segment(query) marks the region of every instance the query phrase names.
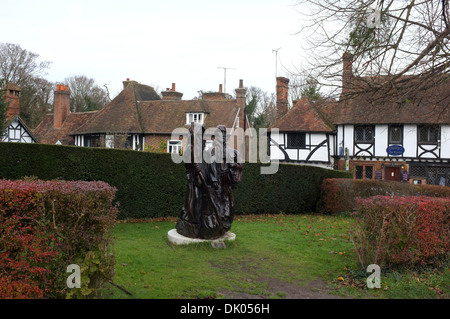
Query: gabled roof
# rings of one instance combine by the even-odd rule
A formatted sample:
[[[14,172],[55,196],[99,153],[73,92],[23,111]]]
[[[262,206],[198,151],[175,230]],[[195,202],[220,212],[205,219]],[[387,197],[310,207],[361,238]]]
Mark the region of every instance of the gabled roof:
[[[55,129],[53,125],[54,121],[53,114],[46,114],[41,122],[35,129],[33,132],[38,138],[40,143],[47,144],[56,144],[59,140],[62,144],[67,145],[73,144],[73,138],[69,134],[78,128],[85,123],[94,116],[98,111],[69,113],[62,126],[60,129]]]
[[[322,100],[324,101],[312,101],[307,98],[303,98],[294,102],[294,106],[282,117],[276,121],[272,128],[278,128],[280,132],[291,132],[295,131],[300,132],[333,132],[334,128],[331,119],[337,107],[337,103],[334,101]]]
[[[20,117],[19,115],[15,115],[10,117],[6,120],[5,125],[6,128],[10,126],[9,125],[17,119],[17,120],[19,123],[23,128],[30,136],[34,141],[35,143],[39,143],[39,141],[36,137],[32,132],[31,130]]]

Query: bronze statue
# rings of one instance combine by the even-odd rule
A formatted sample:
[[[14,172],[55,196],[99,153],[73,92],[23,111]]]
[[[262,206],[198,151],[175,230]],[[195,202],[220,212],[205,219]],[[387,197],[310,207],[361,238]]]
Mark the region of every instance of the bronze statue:
[[[205,157],[205,142],[203,138],[205,130],[200,124],[192,123],[189,131],[190,138],[184,154],[184,160],[187,176],[187,192],[185,202],[176,226],[177,233],[187,237],[205,239],[215,239],[220,237],[230,230],[233,219],[234,199],[232,192],[232,187],[241,180],[243,167],[237,151],[226,148],[226,128],[222,125],[217,128],[218,135],[214,141],[214,146],[209,154],[209,161]]]

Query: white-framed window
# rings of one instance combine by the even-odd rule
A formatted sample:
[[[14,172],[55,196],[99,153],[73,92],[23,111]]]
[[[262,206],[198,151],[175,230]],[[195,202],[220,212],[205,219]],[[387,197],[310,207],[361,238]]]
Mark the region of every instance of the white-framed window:
[[[182,149],[182,141],[178,140],[169,140],[167,144],[167,152],[170,153],[180,153]]]
[[[112,134],[106,134],[105,137],[105,147],[108,148],[114,148],[114,135]]]
[[[189,124],[193,122],[201,124],[205,123],[204,122],[204,113],[186,113],[186,124]]]

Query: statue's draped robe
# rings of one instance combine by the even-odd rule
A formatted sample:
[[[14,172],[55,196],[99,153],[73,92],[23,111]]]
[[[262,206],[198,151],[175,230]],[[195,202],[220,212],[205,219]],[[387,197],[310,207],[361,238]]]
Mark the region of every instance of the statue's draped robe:
[[[224,158],[223,163],[217,162],[208,163],[203,159],[197,166],[200,172],[196,171],[194,163],[185,163],[187,178],[187,191],[185,203],[176,226],[177,232],[182,235],[192,238],[213,239],[223,236],[226,232],[230,230],[233,219],[234,199],[232,192],[232,186],[240,181],[242,176],[242,164],[238,163],[238,153],[234,150],[227,150],[227,154],[233,154],[235,160],[231,163],[226,163]],[[190,146],[188,146],[185,152],[191,152]]]

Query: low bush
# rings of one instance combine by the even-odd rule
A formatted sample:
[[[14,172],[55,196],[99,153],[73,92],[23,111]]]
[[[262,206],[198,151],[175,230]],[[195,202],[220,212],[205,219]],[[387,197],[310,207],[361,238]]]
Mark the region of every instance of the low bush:
[[[450,244],[450,198],[436,198],[424,196],[415,197],[409,196],[375,196],[369,198],[357,200],[358,208],[355,228],[351,232],[357,254],[364,269],[370,264],[377,264],[381,267],[424,265],[439,266],[448,259]]]
[[[112,241],[110,231],[116,220],[118,210],[113,204],[116,189],[103,182],[25,181],[0,180],[0,298],[50,298],[73,297],[96,297],[103,282],[112,278],[115,258],[111,251]],[[81,289],[68,290],[66,280],[69,275],[66,270],[70,264],[78,264],[81,269]]]
[[[388,181],[359,180],[336,178],[330,178],[323,181],[321,188],[320,210],[329,213],[335,213],[354,210],[356,207],[356,198],[367,198],[373,196],[419,196],[442,197],[450,198],[450,187],[445,187],[433,185],[418,185]]]

